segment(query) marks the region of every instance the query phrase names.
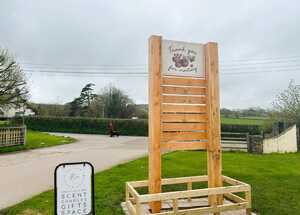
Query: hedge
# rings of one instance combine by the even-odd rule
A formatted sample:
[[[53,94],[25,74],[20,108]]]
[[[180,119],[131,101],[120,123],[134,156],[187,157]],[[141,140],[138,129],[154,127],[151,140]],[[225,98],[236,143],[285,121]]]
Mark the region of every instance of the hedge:
[[[24,121],[27,127],[28,128],[34,130],[53,132],[81,133],[92,134],[108,134],[108,121],[112,120],[116,128],[120,133],[120,135],[143,136],[148,136],[148,119],[106,119],[100,118],[66,117],[25,117]],[[261,134],[261,127],[256,125],[238,125],[222,124],[221,128],[223,132],[248,132],[251,134]],[[18,122],[22,119],[17,119]]]

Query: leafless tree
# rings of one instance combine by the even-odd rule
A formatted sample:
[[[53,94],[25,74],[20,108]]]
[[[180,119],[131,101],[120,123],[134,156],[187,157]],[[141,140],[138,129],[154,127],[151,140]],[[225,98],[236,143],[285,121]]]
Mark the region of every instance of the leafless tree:
[[[0,49],[0,107],[19,107],[25,103],[28,97],[28,91],[25,76],[20,66],[9,53],[7,50]]]
[[[274,102],[273,101],[273,106],[275,110],[275,114],[279,120],[281,120],[290,123],[294,123],[300,120],[300,86],[295,84],[293,80],[291,80],[287,89],[282,92],[278,94]]]

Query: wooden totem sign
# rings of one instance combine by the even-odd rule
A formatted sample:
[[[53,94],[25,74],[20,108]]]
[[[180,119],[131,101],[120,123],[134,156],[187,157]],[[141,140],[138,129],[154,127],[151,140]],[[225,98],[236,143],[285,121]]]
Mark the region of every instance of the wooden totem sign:
[[[251,187],[247,184],[223,175],[222,174],[220,138],[219,82],[218,59],[218,48],[216,43],[199,44],[164,40],[158,36],[151,36],[149,42],[149,180],[126,182],[126,199],[125,204],[127,213],[131,215],[139,215],[150,214],[161,215],[184,214],[203,214],[212,213],[216,215],[223,211],[238,210],[243,210],[251,215]],[[207,160],[208,170],[207,175],[175,178],[161,178],[161,155],[163,151],[182,150],[197,150],[200,149],[207,150]],[[186,184],[186,190],[163,192],[162,186]],[[207,183],[209,188],[194,189],[194,183]],[[149,193],[140,195],[139,188],[148,187]],[[243,198],[235,193],[245,193]],[[203,199],[208,202],[203,204]]]
[[[206,149],[208,161],[208,187],[217,187],[222,186],[220,132],[219,85],[218,56],[218,48],[216,43],[198,44],[163,40],[158,36],[151,36],[149,43],[149,152],[149,193],[161,193],[161,152],[172,150],[187,150]],[[214,196],[209,199],[211,204],[222,204],[222,195],[217,198]],[[159,212],[161,206],[159,202],[154,202],[151,206],[152,212]]]

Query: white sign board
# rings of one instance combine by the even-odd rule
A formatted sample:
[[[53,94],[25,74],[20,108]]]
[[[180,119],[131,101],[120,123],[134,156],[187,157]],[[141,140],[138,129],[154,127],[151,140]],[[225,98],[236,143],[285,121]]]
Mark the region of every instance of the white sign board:
[[[204,48],[202,44],[182,42],[166,40],[162,40],[162,74],[165,75],[188,76],[197,77],[204,77],[205,73],[204,72]]]
[[[93,214],[93,171],[93,166],[86,162],[81,163],[71,163],[61,164],[56,168],[55,173],[55,210],[57,215],[84,215]]]

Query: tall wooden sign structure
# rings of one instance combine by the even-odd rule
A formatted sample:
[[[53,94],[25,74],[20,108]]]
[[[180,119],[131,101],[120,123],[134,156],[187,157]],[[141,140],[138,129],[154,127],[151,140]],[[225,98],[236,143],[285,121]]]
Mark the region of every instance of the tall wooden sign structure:
[[[249,185],[231,178],[222,175],[220,135],[219,73],[218,66],[218,48],[216,43],[210,42],[204,45],[200,44],[164,40],[159,36],[151,36],[149,40],[149,181],[127,182],[126,187],[126,202],[128,210],[133,214],[143,214],[143,203],[149,203],[151,214],[161,214],[162,202],[168,200],[173,200],[172,214],[189,211],[198,214],[202,212],[212,212],[216,214],[226,210],[247,209],[247,214],[251,214],[251,190]],[[198,150],[207,149],[207,176],[198,176],[168,179],[161,179],[161,155],[163,151],[182,150]],[[207,195],[209,207],[203,207],[180,210],[180,201],[185,198],[191,203],[195,197],[199,198]],[[162,193],[162,185],[178,184],[187,183],[187,191]],[[193,182],[208,182],[208,189],[193,189]],[[139,194],[134,188],[148,186],[149,194],[143,195]],[[245,192],[245,200],[232,193]],[[232,205],[224,204],[224,198],[231,201]],[[231,185],[224,188],[223,181]]]
[[[161,37],[155,36],[150,37],[149,46],[149,193],[161,193],[161,150],[176,150],[207,149],[208,165],[208,187],[222,187],[221,168],[220,125],[219,94],[218,52],[216,43],[209,43],[205,45],[197,44],[176,43],[162,41]],[[180,70],[184,65],[175,66],[176,62],[168,62],[168,58],[179,57],[179,62],[186,57],[189,62],[189,54],[196,58],[195,54],[201,62],[195,69],[193,74],[185,75],[192,69]],[[152,204],[152,210],[156,212],[160,211],[160,201]],[[216,199],[211,198],[211,202],[215,202]],[[221,195],[218,202],[222,202]],[[164,42],[167,44],[162,47]],[[185,47],[188,45],[192,47]]]

